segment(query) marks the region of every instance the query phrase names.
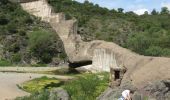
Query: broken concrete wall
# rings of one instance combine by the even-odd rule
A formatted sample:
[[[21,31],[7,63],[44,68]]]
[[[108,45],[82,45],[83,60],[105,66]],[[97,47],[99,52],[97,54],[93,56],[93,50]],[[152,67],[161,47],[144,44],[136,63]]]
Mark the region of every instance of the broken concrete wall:
[[[51,13],[52,13],[51,10],[52,12],[50,5],[49,7],[45,0],[38,0],[40,1],[36,1],[27,3],[22,3],[21,5],[24,9],[25,10],[34,15],[41,18],[44,22],[45,21],[49,22],[50,21]]]
[[[22,5],[23,9],[32,14],[36,16],[41,18],[42,21],[49,22],[52,20],[54,21],[54,18],[56,23],[57,23],[61,21],[61,20],[65,20],[65,17],[63,13],[57,13],[57,14],[52,12],[52,8],[50,7],[46,1],[47,0],[30,0],[32,1],[28,0],[24,0],[28,2],[21,2],[21,7]]]
[[[92,61],[93,65],[93,68],[96,69],[98,70],[96,71],[105,71],[109,72],[110,71],[110,67],[117,67],[117,65],[115,59],[114,53],[106,49],[98,48],[100,49],[95,49],[94,52]]]

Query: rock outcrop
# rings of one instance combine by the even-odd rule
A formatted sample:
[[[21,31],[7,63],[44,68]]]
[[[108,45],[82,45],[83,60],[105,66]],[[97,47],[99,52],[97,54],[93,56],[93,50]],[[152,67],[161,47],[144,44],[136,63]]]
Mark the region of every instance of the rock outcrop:
[[[21,3],[23,9],[32,14],[36,16],[41,18],[43,22],[44,21],[49,22],[51,25],[55,30],[63,42],[67,56],[68,56],[70,63],[77,63],[81,62],[92,61],[92,65],[88,69],[95,71],[109,71],[110,67],[114,68],[118,68],[122,66],[124,66],[127,70],[122,80],[121,84],[123,84],[127,82],[127,80],[132,82],[131,83],[136,87],[141,88],[143,87],[150,82],[154,80],[164,80],[170,78],[170,58],[160,57],[148,57],[136,54],[127,49],[121,47],[114,43],[97,40],[89,42],[83,42],[80,37],[77,33],[77,24],[78,24],[76,20],[65,20],[64,14],[60,13],[55,14],[57,13],[52,12],[52,9],[45,0],[40,0],[36,1],[24,3]]]
[[[122,88],[117,88],[111,89],[113,88],[108,88],[108,90],[107,88],[105,92],[104,90],[104,93],[98,97],[97,96],[97,100],[118,100],[121,96],[122,91],[124,91],[124,89]],[[166,100],[166,99],[157,99],[150,96],[144,95],[137,91],[132,95],[131,94],[132,100]],[[168,98],[167,100],[170,100]]]
[[[121,98],[121,92],[126,89],[128,88],[129,89],[133,91],[134,92],[132,96],[132,100],[145,100],[147,97],[147,100],[170,100],[170,80],[164,80],[160,81],[155,81],[148,84],[142,89],[140,90],[135,89],[132,85],[129,84],[129,85],[116,88],[112,89],[114,88],[109,88],[104,91],[97,99],[98,100],[117,100],[120,96]]]
[[[147,91],[148,94],[153,96],[154,97],[158,100],[169,100],[170,98],[170,80],[161,80],[163,81],[159,81],[153,82],[144,87],[143,91],[144,90]]]
[[[70,100],[70,98],[66,90],[65,90],[61,88],[55,88],[50,91],[49,100]]]

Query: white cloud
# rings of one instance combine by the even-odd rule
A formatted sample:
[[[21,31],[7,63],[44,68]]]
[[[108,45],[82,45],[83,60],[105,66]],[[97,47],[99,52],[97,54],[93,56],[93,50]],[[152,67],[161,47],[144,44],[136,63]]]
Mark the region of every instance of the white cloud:
[[[150,12],[149,11],[149,10],[145,8],[141,8],[143,9],[138,9],[134,11],[132,12],[134,12],[139,15],[145,14],[143,13],[146,11]]]
[[[144,8],[144,5],[140,4],[135,4],[137,5],[130,5],[127,7],[129,10],[136,9],[140,9]]]
[[[165,2],[160,5],[163,7],[167,7],[170,11],[170,2],[168,3],[169,2]]]

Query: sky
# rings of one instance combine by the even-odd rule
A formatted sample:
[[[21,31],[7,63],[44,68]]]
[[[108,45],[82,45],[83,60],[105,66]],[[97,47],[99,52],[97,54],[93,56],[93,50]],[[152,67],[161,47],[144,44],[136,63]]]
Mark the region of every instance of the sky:
[[[88,1],[95,3],[93,4],[98,4],[102,7],[107,7],[105,8],[112,9],[123,8],[125,12],[130,11],[132,11],[138,14],[138,15],[142,15],[145,11],[148,11],[150,13],[153,9],[157,9],[155,10],[160,11],[162,7],[168,7],[170,11],[170,0],[90,0]],[[84,0],[75,0],[79,2],[84,2]]]

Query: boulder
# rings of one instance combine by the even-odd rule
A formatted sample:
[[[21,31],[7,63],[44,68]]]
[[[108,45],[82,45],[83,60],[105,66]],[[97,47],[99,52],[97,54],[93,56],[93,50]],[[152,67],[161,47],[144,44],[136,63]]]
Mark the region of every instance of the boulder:
[[[120,96],[121,98],[121,94],[122,90],[119,88],[117,88],[113,89],[109,87],[109,88],[104,91],[98,98],[97,96],[97,100],[117,100]]]
[[[116,88],[112,89],[114,88],[109,88],[104,91],[106,92],[103,92],[98,98],[97,96],[97,100],[118,100],[119,97],[120,99],[122,91],[126,90],[124,89],[123,89],[120,87]],[[146,100],[144,99],[149,100],[165,100],[163,99],[156,99],[150,96],[144,95],[140,92],[139,91],[135,91],[132,95],[132,100]],[[169,100],[168,98],[167,100]]]
[[[159,81],[153,82],[144,87],[144,90],[147,91],[147,92],[155,97],[156,97],[157,100],[170,100],[170,80],[161,80],[163,81]]]
[[[55,88],[51,90],[50,93],[49,100],[70,100],[70,98],[66,90],[65,90],[61,88]]]
[[[138,92],[135,92],[132,97],[132,100],[144,100],[144,99],[143,95]]]
[[[134,92],[138,89],[134,87],[130,82],[125,82],[127,83],[124,83],[120,86],[116,88],[110,88],[110,87],[103,92],[97,99],[98,100],[116,100],[121,97],[121,95],[122,91],[126,90],[130,90],[130,91]],[[140,98],[137,94],[135,97],[136,98]],[[137,99],[132,99],[135,100],[139,100]]]
[[[133,82],[126,80],[128,81],[122,82],[120,87],[122,90],[126,90],[127,89],[132,91],[133,92],[137,91],[137,88],[131,83]]]

